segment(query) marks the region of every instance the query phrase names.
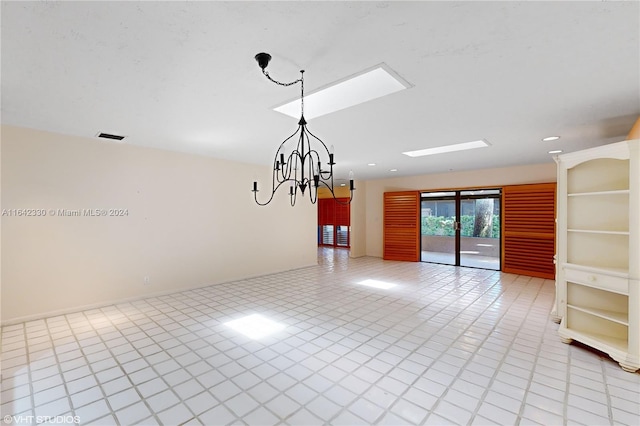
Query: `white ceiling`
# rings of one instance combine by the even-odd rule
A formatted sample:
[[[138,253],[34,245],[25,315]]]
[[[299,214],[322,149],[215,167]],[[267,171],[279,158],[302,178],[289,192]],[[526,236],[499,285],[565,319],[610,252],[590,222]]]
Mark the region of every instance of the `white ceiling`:
[[[264,50],[274,56],[267,70],[279,81],[295,80],[304,68],[307,92],[383,62],[414,86],[410,89],[309,121],[309,129],[335,149],[340,178],[352,170],[362,179],[550,162],[549,149],[559,148],[567,152],[624,139],[640,112],[640,2],[131,2],[2,2],[2,123],[89,137],[105,132],[127,135],[127,143],[269,165],[280,142],[295,130],[296,120],[270,109],[297,96],[300,88],[275,86],[262,75],[253,55]],[[418,158],[405,157],[401,152],[485,138],[491,144],[490,148]],[[541,142],[543,136],[561,135],[559,142]]]

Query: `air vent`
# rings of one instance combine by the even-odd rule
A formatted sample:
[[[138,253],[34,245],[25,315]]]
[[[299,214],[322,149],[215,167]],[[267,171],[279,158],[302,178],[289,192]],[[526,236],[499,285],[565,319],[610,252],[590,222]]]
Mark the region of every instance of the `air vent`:
[[[126,137],[124,136],[117,135],[106,133],[102,133],[102,132],[98,134],[97,137],[102,138],[108,139],[121,141],[122,140]]]

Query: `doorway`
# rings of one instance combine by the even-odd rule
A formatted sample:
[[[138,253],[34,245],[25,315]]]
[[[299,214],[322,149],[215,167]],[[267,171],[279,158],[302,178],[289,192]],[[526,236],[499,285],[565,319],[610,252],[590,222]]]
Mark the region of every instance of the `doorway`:
[[[427,262],[496,270],[501,270],[500,221],[501,189],[479,189],[473,190],[427,192],[421,193],[421,261]]]
[[[318,200],[318,246],[350,248],[350,207],[348,198],[324,198]]]

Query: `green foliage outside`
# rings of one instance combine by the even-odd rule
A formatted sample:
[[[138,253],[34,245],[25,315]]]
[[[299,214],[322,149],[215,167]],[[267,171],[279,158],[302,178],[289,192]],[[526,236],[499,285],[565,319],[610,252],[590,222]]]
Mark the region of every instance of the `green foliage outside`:
[[[453,236],[455,235],[453,228],[454,217],[446,217],[442,216],[438,217],[434,216],[429,216],[427,217],[422,217],[422,235]],[[466,237],[473,237],[474,224],[475,216],[471,215],[463,215],[461,218],[461,236]],[[500,217],[497,215],[493,215],[492,220],[492,231],[491,238],[500,238]]]

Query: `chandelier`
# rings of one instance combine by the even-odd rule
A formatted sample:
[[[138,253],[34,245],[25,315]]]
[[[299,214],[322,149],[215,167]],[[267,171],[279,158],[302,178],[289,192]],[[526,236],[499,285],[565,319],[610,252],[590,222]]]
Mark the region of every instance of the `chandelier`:
[[[307,193],[312,204],[316,203],[318,196],[318,189],[324,187],[328,189],[333,197],[338,203],[349,204],[353,198],[354,184],[352,171],[349,175],[349,184],[350,196],[347,202],[341,202],[336,196],[334,189],[334,175],[333,171],[334,161],[333,146],[329,150],[324,142],[309,131],[304,116],[304,70],[300,70],[300,78],[292,82],[284,83],[274,80],[265,69],[271,59],[271,55],[264,53],[260,53],[254,56],[264,75],[271,81],[281,86],[289,86],[300,83],[301,87],[301,117],[296,131],[281,143],[276,153],[273,163],[271,196],[264,202],[258,201],[258,181],[253,181],[253,191],[256,204],[263,206],[271,202],[277,190],[282,186],[288,186],[291,205],[294,206],[299,192],[302,197]],[[328,168],[323,168],[323,160]]]

